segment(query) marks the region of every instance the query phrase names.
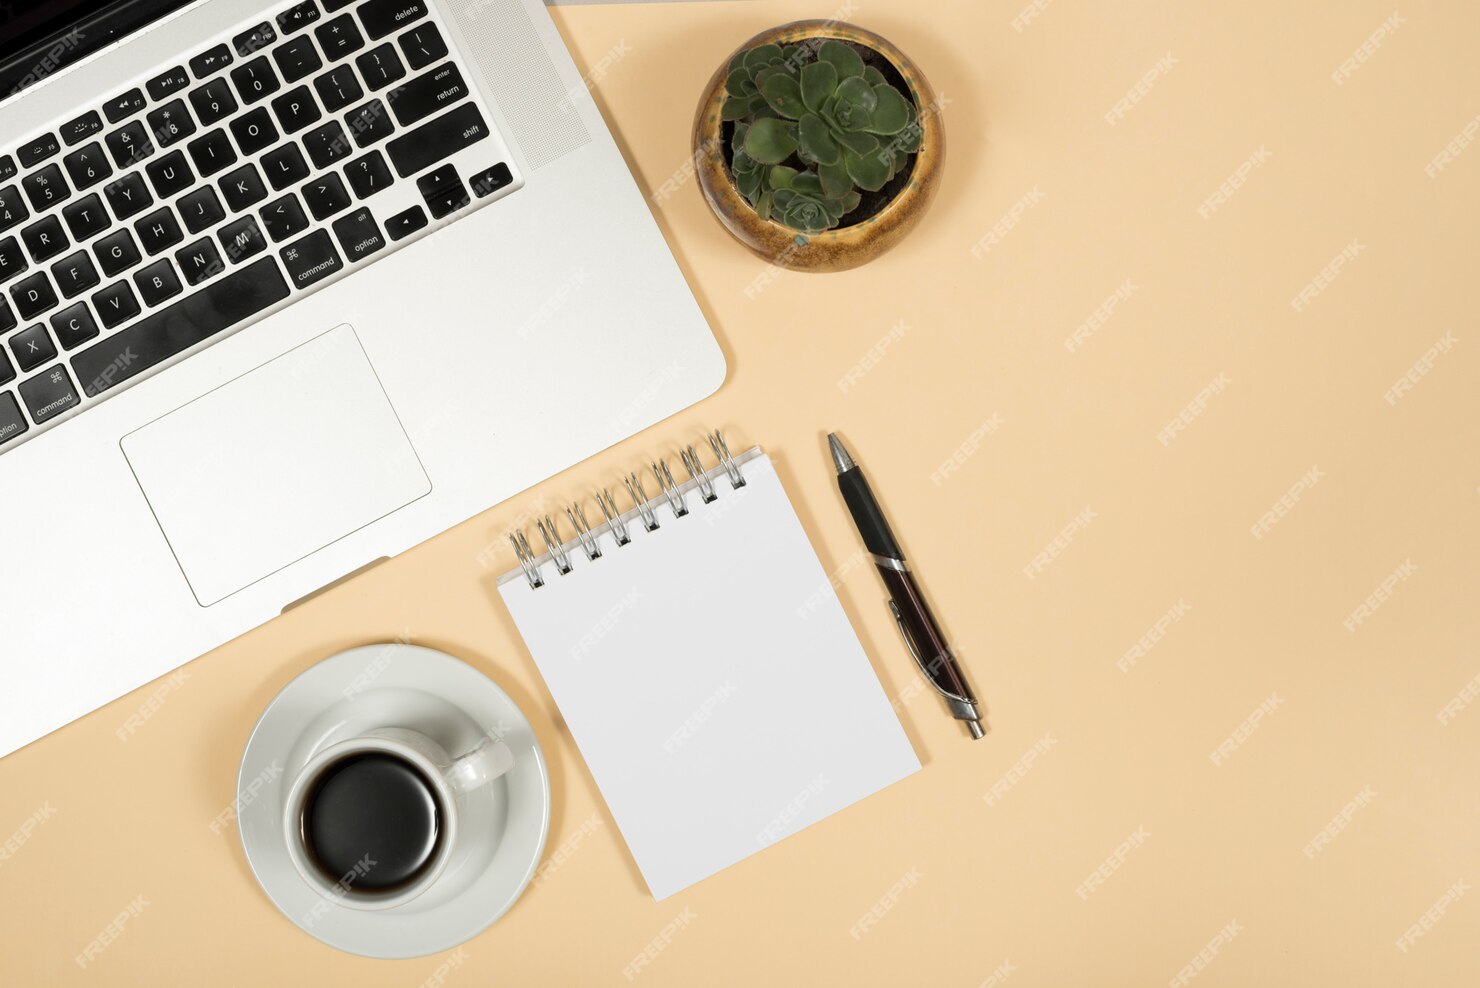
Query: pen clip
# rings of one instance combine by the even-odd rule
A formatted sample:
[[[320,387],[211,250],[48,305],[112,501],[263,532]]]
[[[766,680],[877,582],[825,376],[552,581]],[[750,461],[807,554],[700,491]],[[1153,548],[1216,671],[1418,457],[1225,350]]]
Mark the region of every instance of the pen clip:
[[[965,704],[974,703],[970,699],[954,692],[941,687],[924,663],[913,638],[910,634],[904,621],[900,609],[891,597],[888,603],[902,637],[911,656],[919,667],[927,682],[943,696],[949,699]],[[937,656],[937,661],[942,657]]]

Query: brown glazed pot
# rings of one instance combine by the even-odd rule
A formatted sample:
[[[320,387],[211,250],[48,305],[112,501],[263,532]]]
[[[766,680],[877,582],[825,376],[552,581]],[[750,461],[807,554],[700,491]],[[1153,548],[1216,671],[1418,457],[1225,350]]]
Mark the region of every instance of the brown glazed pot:
[[[856,267],[876,258],[902,240],[920,221],[940,182],[945,149],[944,130],[933,90],[916,64],[883,37],[857,26],[838,21],[802,20],[764,31],[746,41],[720,63],[699,104],[693,130],[694,161],[702,193],[718,219],[733,236],[764,260],[785,268],[803,271],[838,271]],[[783,46],[813,39],[836,39],[869,48],[889,62],[904,82],[917,111],[922,140],[905,184],[884,207],[863,221],[808,236],[772,220],[762,220],[738,190],[726,162],[725,127],[721,119],[728,67],[735,54],[769,42]]]

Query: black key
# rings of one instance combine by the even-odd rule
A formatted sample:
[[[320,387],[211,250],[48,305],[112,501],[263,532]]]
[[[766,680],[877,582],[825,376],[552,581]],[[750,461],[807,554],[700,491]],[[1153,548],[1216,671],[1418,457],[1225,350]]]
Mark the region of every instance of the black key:
[[[266,108],[257,108],[232,121],[229,125],[243,154],[250,156],[275,143],[279,139],[279,134]]]
[[[363,91],[351,67],[347,64],[336,66],[314,80],[314,86],[327,111],[332,113],[363,97]]]
[[[22,178],[21,185],[25,190],[34,210],[39,213],[63,201],[70,196],[70,191],[57,165],[51,164]]]
[[[395,131],[389,112],[380,99],[374,99],[346,115],[345,120],[359,147],[365,147],[391,135]]]
[[[476,174],[469,180],[474,195],[480,198],[485,197],[512,183],[512,177],[509,167],[504,163],[500,162],[489,168]]]
[[[128,281],[119,281],[92,295],[92,302],[104,327],[111,329],[139,314],[141,308]]]
[[[15,315],[11,310],[4,296],[0,294],[0,334],[8,332],[17,325],[17,320]]]
[[[133,121],[106,136],[105,140],[115,163],[121,169],[146,158],[154,153],[154,148],[144,124],[138,121]]]
[[[455,64],[448,62],[387,93],[387,100],[399,123],[406,126],[419,121],[468,95],[468,88]]]
[[[71,350],[99,334],[99,329],[85,302],[79,302],[54,314],[50,320],[53,331],[64,349]]]
[[[154,187],[156,195],[161,199],[168,199],[194,184],[194,176],[181,151],[175,151],[148,164],[145,169]]]
[[[202,126],[209,126],[225,118],[237,110],[238,104],[225,78],[219,78],[210,81],[190,92],[189,99]]]
[[[4,180],[14,176],[18,170],[14,158],[10,155],[0,155],[0,180]]]
[[[365,258],[383,248],[386,243],[368,207],[362,206],[331,224],[332,228],[347,259],[352,262]]]
[[[365,42],[351,15],[344,14],[317,27],[314,32],[328,59],[332,61],[346,56],[364,47]]]
[[[351,199],[338,175],[333,173],[328,173],[314,180],[303,187],[301,194],[315,220],[322,220],[350,206]]]
[[[332,13],[356,1],[354,0],[323,0],[323,7],[326,12]]]
[[[204,185],[187,194],[176,204],[186,229],[191,233],[197,233],[216,224],[225,218],[225,213],[213,188],[208,185]]]
[[[189,85],[189,77],[183,66],[177,66],[148,81],[146,87],[151,99],[157,103],[184,89]]]
[[[189,152],[199,174],[203,177],[214,174],[237,162],[237,154],[224,129],[218,128],[191,142],[188,146]]]
[[[250,105],[270,95],[278,90],[281,84],[272,69],[267,56],[260,56],[239,66],[231,71],[230,75],[243,103]]]
[[[417,186],[423,197],[433,218],[440,218],[468,204],[470,200],[468,192],[452,164],[446,164],[418,179]]]
[[[319,20],[320,14],[312,0],[306,0],[306,2],[300,3],[278,15],[277,22],[279,28],[284,35],[289,34]]]
[[[224,176],[220,181],[220,186],[228,207],[233,212],[242,212],[252,205],[266,198],[267,190],[260,174],[255,166],[249,163]]]
[[[398,175],[407,177],[448,156],[487,137],[490,133],[476,105],[467,101],[445,114],[400,135],[388,144],[387,152]]]
[[[69,299],[98,285],[100,280],[90,255],[85,251],[79,251],[52,265],[51,271],[56,284],[63,297]]]
[[[197,285],[211,277],[224,271],[225,265],[212,240],[208,238],[203,238],[178,251],[175,256],[177,263],[187,282],[192,286]]]
[[[189,66],[193,75],[198,79],[203,79],[221,70],[233,61],[231,50],[223,43],[197,55],[189,61]]]
[[[132,236],[127,228],[120,228],[97,242],[93,249],[104,275],[112,277],[140,262],[140,255]]]
[[[310,157],[316,167],[322,169],[334,161],[347,156],[351,149],[348,137],[338,122],[332,121],[307,133],[303,140]]]
[[[302,289],[343,270],[344,264],[335,249],[328,231],[318,230],[279,250],[291,283],[295,288]]]
[[[284,43],[273,50],[272,55],[285,82],[292,83],[304,78],[321,68],[323,63],[313,43],[312,39],[305,35]]]
[[[301,86],[274,99],[271,105],[285,134],[294,133],[318,121],[322,115],[307,86]],[[305,36],[302,40],[308,40]]]
[[[55,135],[49,133],[37,137],[17,149],[16,154],[22,168],[30,168],[60,151],[60,145]]]
[[[266,242],[261,231],[256,222],[251,216],[244,216],[223,227],[218,233],[218,237],[228,258],[235,264],[265,250]]]
[[[0,385],[6,384],[15,378],[16,372],[4,350],[0,348]],[[4,407],[0,404],[0,441],[6,438],[4,426]]]
[[[76,188],[82,190],[105,180],[111,176],[113,171],[100,143],[94,142],[69,154],[63,159],[63,163]]]
[[[14,236],[0,240],[0,284],[25,271],[29,264],[18,240]]]
[[[27,219],[30,215],[23,202],[17,185],[11,185],[0,189],[0,233]]]
[[[265,22],[233,38],[233,45],[238,55],[244,58],[274,42],[277,37],[271,25]]]
[[[394,47],[389,41],[357,57],[355,63],[368,86],[373,91],[378,90],[395,82],[406,75],[406,70]]]
[[[383,156],[380,151],[372,151],[349,162],[345,167],[345,174],[357,199],[364,199],[390,186],[392,182],[392,176]]]
[[[18,366],[22,372],[30,371],[56,356],[56,349],[43,325],[36,324],[18,333],[10,339],[10,345]]]
[[[59,128],[63,141],[70,147],[101,130],[103,125],[99,114],[95,111],[89,111]]]
[[[15,438],[27,431],[29,427],[15,396],[9,393],[0,393],[0,445]],[[0,352],[0,383],[5,383],[14,376],[14,372],[4,354]]]
[[[73,356],[70,360],[86,395],[94,396],[132,377],[250,317],[287,297],[290,291],[273,257],[265,257],[207,285],[200,291],[121,330]]]
[[[308,224],[307,218],[296,196],[290,193],[266,205],[261,212],[261,217],[267,232],[274,242],[280,242],[306,228]]]
[[[146,114],[147,123],[156,145],[160,147],[167,147],[193,134],[196,130],[196,126],[187,109],[183,100],[177,99]]]
[[[11,296],[20,319],[31,319],[56,306],[58,299],[44,272],[38,272],[11,287]]]
[[[426,16],[427,8],[421,0],[371,0],[359,7],[359,15],[369,37],[373,40],[377,40],[397,30],[403,26]]]
[[[18,389],[33,419],[39,425],[77,405],[80,401],[65,367],[59,364],[19,384]]]
[[[135,273],[133,279],[145,304],[154,307],[183,290],[168,258],[162,258]]]
[[[268,180],[274,190],[280,190],[303,180],[309,176],[309,167],[297,145],[289,142],[265,154],[262,159],[262,165]]]
[[[141,89],[136,88],[111,99],[104,107],[104,113],[109,123],[116,123],[144,109],[146,102]]]
[[[85,198],[69,204],[63,208],[62,214],[74,241],[81,243],[101,233],[111,225],[111,221],[103,205],[101,198],[95,193]]]
[[[34,261],[39,263],[62,253],[70,244],[57,217],[53,215],[44,217],[21,231],[21,236],[31,254]]]
[[[125,220],[149,207],[153,201],[142,175],[136,172],[127,174],[105,187],[105,193],[116,217],[120,220]]]
[[[447,47],[435,25],[428,22],[400,36],[398,40],[407,62],[412,70],[421,69],[447,55]]]
[[[157,255],[182,240],[183,236],[179,224],[168,207],[163,207],[137,221],[134,226],[140,243],[149,255]]]

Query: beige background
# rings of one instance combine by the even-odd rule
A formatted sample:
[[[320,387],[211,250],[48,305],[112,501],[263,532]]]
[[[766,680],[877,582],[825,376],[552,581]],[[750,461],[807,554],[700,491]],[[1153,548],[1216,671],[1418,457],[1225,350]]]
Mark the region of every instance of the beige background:
[[[501,985],[696,984],[1168,985],[1228,926],[1195,984],[1474,984],[1480,895],[1463,891],[1405,952],[1396,943],[1457,883],[1480,882],[1480,702],[1465,708],[1462,690],[1480,674],[1475,600],[1480,480],[1474,428],[1480,372],[1473,303],[1480,214],[1480,149],[1471,147],[1430,177],[1424,169],[1480,112],[1474,47],[1480,12],[1465,1],[1401,5],[1401,21],[1339,85],[1331,77],[1395,11],[1383,3],[1051,4],[1025,26],[1014,2],[856,2],[846,16],[897,41],[945,94],[949,151],[942,194],[911,241],[869,268],[837,276],[770,275],[711,219],[691,181],[654,207],[730,358],[730,380],[712,399],[200,659],[127,742],[115,733],[161,684],[149,686],[0,762],[0,843],[45,805],[52,815],[0,863],[0,964],[5,984],[212,984]],[[651,901],[492,586],[513,560],[500,535],[539,504],[573,496],[712,425],[770,449],[926,767],[915,777],[662,904]],[[555,795],[550,853],[568,852],[501,922],[456,953],[399,962],[364,961],[318,945],[277,914],[251,878],[235,836],[208,829],[232,798],[239,751],[263,705],[298,671],[341,648],[405,635],[473,662],[517,697],[550,757]],[[693,104],[714,66],[756,29],[828,8],[760,0],[751,3],[559,8],[554,14],[584,70],[608,61],[594,91],[645,191],[681,174]],[[839,428],[867,464],[987,706],[990,734],[972,744],[917,682],[834,488],[821,437]],[[85,971],[72,960],[137,895],[149,904]],[[1291,300],[1355,239],[1357,255],[1301,312]],[[1197,209],[1261,148],[1267,157],[1208,218]],[[1353,632],[1343,622],[1408,561],[1414,569]],[[1116,311],[1074,352],[1064,341],[1128,280]],[[1250,530],[1313,468],[1320,476],[1259,539]],[[1227,382],[1168,444],[1157,436],[1221,374]],[[1428,373],[1394,403],[1383,395],[1448,334]],[[1219,765],[1211,756],[1262,703],[1274,708]],[[635,979],[622,971],[680,915],[682,925]],[[994,415],[1001,421],[942,483],[938,470]],[[1179,603],[1185,612],[1131,665],[1124,656]],[[1105,115],[1169,54],[1147,92],[1111,125]],[[1091,513],[1059,551],[1048,547],[1086,509]],[[971,250],[1023,200],[989,249]],[[1077,891],[1104,862],[1109,877],[1083,897]]]

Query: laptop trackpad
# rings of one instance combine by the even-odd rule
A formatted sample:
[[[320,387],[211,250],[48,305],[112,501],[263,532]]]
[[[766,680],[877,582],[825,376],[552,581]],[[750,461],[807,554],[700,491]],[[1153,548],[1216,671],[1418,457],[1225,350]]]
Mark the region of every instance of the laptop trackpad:
[[[125,436],[121,446],[200,605],[211,605],[429,493],[432,486],[352,328],[345,323]]]

